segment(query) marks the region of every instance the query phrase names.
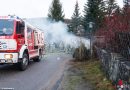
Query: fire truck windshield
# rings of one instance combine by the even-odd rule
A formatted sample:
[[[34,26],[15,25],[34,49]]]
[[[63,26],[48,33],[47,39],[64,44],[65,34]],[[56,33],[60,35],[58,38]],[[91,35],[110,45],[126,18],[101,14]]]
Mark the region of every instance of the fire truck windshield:
[[[14,25],[14,21],[12,20],[1,19],[0,22],[0,36],[6,36],[14,34],[13,33]]]

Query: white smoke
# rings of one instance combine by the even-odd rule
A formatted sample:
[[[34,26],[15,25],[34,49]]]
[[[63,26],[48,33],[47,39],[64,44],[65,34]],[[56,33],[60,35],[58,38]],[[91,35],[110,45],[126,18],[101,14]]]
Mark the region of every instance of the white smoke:
[[[68,32],[68,28],[66,24],[62,22],[51,22],[48,20],[44,18],[38,18],[36,19],[28,19],[27,21],[37,27],[44,31],[45,39],[46,47],[47,45],[50,50],[51,47],[56,48],[60,48],[64,49],[77,48],[80,44],[81,41],[86,44],[84,45],[88,48],[90,47],[90,43],[88,39],[76,36]]]

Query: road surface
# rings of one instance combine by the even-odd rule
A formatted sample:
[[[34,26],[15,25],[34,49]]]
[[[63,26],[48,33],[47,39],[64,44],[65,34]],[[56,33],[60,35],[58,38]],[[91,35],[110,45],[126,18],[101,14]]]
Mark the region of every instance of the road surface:
[[[2,66],[0,64],[0,90],[32,90],[56,90],[57,85],[58,87],[58,82],[59,82],[63,75],[63,72],[65,68],[65,64],[71,59],[71,55],[63,54],[48,54],[50,55],[45,55],[45,56],[41,62],[30,62],[30,63],[26,71],[20,71],[14,66],[10,65],[6,65]]]

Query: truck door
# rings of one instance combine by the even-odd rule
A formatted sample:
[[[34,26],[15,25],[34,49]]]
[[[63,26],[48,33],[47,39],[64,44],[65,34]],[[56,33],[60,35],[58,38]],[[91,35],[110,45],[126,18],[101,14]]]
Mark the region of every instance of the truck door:
[[[17,36],[18,48],[19,50],[22,46],[23,44],[24,46],[25,40],[25,33],[24,35],[25,27],[25,23],[23,22],[17,21],[16,24],[16,32]]]

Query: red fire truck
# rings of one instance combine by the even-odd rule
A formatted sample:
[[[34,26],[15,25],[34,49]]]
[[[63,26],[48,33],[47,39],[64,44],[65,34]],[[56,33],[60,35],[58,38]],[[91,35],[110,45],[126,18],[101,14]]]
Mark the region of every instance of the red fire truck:
[[[44,35],[43,31],[39,30],[39,29],[34,27],[25,21],[21,19],[16,16],[12,16],[8,15],[10,16],[0,16],[0,64],[16,64],[19,69],[21,70],[25,70],[27,67],[30,60],[32,60],[36,62],[38,62],[42,59],[44,48]]]

